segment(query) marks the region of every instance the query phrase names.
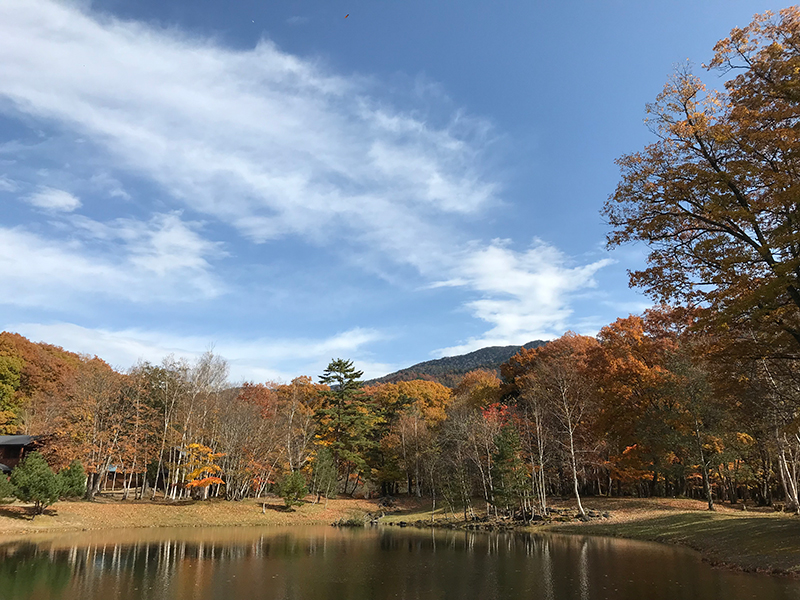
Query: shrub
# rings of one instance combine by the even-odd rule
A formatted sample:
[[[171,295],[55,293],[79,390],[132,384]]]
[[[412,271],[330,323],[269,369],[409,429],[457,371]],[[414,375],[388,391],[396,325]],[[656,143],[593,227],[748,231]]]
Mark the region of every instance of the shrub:
[[[294,471],[286,474],[279,482],[278,487],[279,495],[283,498],[287,507],[302,504],[301,500],[308,492],[306,481],[304,475],[299,471]]]
[[[16,490],[15,495],[24,502],[34,502],[34,514],[42,514],[45,508],[58,500],[60,493],[60,487],[58,478],[49,466],[42,455],[36,452],[27,455],[11,474],[11,483]]]
[[[6,502],[16,497],[16,491],[13,486],[10,482],[8,476],[0,472],[0,503]]]
[[[60,489],[59,496],[62,498],[70,498],[83,497],[86,489],[86,473],[80,461],[76,459],[66,468],[61,470],[57,475]]]

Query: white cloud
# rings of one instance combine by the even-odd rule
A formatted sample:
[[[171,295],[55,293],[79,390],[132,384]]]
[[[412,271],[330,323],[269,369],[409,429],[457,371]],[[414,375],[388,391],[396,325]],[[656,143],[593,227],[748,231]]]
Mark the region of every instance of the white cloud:
[[[219,256],[222,252],[217,245],[200,237],[194,224],[181,221],[178,214],[155,215],[148,223],[124,218],[105,224],[77,216],[70,223],[70,239],[56,240],[19,228],[0,228],[0,278],[12,293],[4,294],[0,302],[11,305],[62,308],[69,305],[70,300],[87,300],[97,296],[141,302],[155,302],[167,299],[178,301],[194,300],[196,296],[213,297],[223,292],[223,286],[210,272],[211,268],[206,258]]]
[[[140,359],[157,363],[170,354],[192,360],[210,348],[229,362],[232,381],[250,380],[287,382],[301,374],[313,376],[320,374],[332,358],[355,357],[355,367],[365,372],[365,378],[377,377],[393,370],[394,366],[360,359],[365,345],[386,337],[375,330],[355,328],[324,339],[241,339],[175,335],[138,329],[113,330],[89,328],[70,323],[41,324],[37,323],[10,324],[7,329],[21,334],[34,341],[43,341],[60,346],[70,351],[98,356],[116,368],[124,370],[132,366]]]
[[[73,133],[83,140],[74,150],[109,173],[100,183],[113,198],[130,198],[113,175],[134,174],[161,188],[159,211],[189,207],[209,220],[219,220],[257,243],[294,236],[353,258],[358,265],[392,280],[399,266],[409,266],[436,287],[460,287],[480,296],[465,307],[491,327],[486,334],[449,351],[556,335],[569,322],[571,297],[594,284],[593,275],[606,261],[575,267],[557,249],[538,242],[527,252],[515,252],[498,242],[468,246],[461,225],[499,204],[500,183],[484,172],[482,159],[493,132],[487,122],[455,112],[447,122],[437,125],[426,117],[381,100],[381,86],[362,77],[335,75],[319,61],[289,55],[265,39],[251,50],[231,50],[209,40],[84,11],[73,3],[44,0],[5,0],[0,3],[0,95],[7,113]],[[137,300],[177,296],[177,280],[208,298],[222,291],[208,260],[221,252],[172,212],[145,223],[120,218],[106,223],[75,217],[69,221],[71,241],[55,241],[23,229],[0,229],[9,246],[0,250],[0,262],[17,257],[18,265],[0,265],[0,277],[8,275],[21,292],[12,301],[51,306],[62,288],[77,293],[94,293]],[[103,247],[111,256],[91,258],[95,247]],[[30,256],[31,270],[21,267],[20,256]]]
[[[18,186],[15,181],[5,176],[0,175],[0,192],[14,192],[18,190]]]
[[[412,236],[396,225],[395,215],[403,214],[403,226],[424,231],[426,222],[435,216],[468,214],[494,202],[498,186],[480,173],[479,149],[486,125],[456,115],[451,123],[437,128],[424,119],[388,106],[369,95],[375,90],[367,80],[328,74],[317,62],[286,54],[265,40],[249,51],[232,51],[207,40],[188,37],[177,32],[83,13],[74,5],[45,0],[6,0],[0,4],[0,92],[20,113],[73,129],[120,166],[158,182],[176,200],[237,227],[243,234],[258,241],[296,235],[315,240],[352,239],[363,241],[396,262],[407,263],[422,235]]]
[[[572,311],[570,305],[573,296],[595,286],[594,273],[613,261],[605,259],[581,266],[572,266],[567,256],[552,246],[538,240],[525,252],[517,252],[509,248],[506,241],[496,239],[489,247],[475,249],[466,256],[456,271],[457,278],[438,283],[442,286],[463,286],[483,295],[480,299],[469,302],[466,306],[474,316],[490,324],[491,328],[480,337],[471,338],[463,344],[439,350],[438,355],[454,355],[493,345],[521,344],[538,339],[551,339],[561,334],[568,328]]]
[[[94,175],[90,178],[89,182],[94,188],[99,190],[106,194],[111,198],[119,198],[123,200],[130,200],[131,198],[130,194],[126,191],[118,180],[106,173],[99,173]]]
[[[81,202],[76,196],[66,191],[47,187],[43,187],[25,198],[28,203],[38,208],[53,211],[71,212],[82,206]]]

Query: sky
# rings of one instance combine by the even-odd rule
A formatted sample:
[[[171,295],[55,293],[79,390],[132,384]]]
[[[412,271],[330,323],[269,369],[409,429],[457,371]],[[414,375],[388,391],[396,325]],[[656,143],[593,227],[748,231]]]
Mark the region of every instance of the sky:
[[[606,250],[608,227],[599,211],[620,178],[614,160],[655,140],[643,122],[646,104],[653,101],[676,66],[689,62],[711,87],[721,87],[720,74],[703,70],[715,43],[757,13],[786,6],[751,0],[642,2],[638,0],[512,0],[491,3],[472,0],[287,0],[283,2],[186,0],[0,0],[0,329],[97,357],[124,371],[139,360],[158,362],[170,353],[190,360],[210,349],[228,360],[234,381],[287,381],[299,375],[317,376],[333,358],[349,358],[370,378],[423,361],[489,346],[552,339],[570,330],[590,336],[617,318],[646,310],[651,300],[628,287],[627,270],[643,267],[647,249],[636,245]]]

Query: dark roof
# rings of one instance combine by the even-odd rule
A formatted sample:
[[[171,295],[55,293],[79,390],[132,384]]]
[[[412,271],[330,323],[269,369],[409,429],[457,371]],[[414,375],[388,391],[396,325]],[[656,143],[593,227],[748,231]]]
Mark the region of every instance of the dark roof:
[[[0,446],[26,446],[32,443],[34,440],[33,436],[21,435],[13,435],[9,436],[0,436]]]

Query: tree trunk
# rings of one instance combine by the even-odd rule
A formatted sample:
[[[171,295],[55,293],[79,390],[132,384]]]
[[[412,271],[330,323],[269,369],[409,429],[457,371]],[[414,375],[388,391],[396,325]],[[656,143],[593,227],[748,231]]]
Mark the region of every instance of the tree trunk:
[[[790,511],[800,515],[800,503],[798,503],[798,498],[797,483],[792,470],[789,467],[786,456],[786,450],[785,445],[787,442],[785,435],[780,435],[776,430],[776,435],[779,451],[778,455],[779,461],[779,472],[781,476],[781,481],[786,498],[786,508]]]

